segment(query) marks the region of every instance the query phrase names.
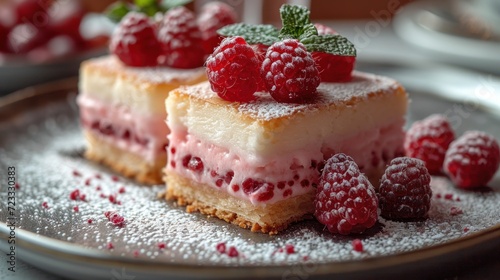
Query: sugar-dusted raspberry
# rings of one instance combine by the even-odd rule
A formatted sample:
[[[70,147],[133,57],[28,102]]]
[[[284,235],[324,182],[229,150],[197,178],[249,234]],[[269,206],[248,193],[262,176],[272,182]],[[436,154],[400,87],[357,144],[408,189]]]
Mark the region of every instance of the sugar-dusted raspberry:
[[[206,54],[211,54],[223,39],[217,32],[217,30],[227,25],[231,24],[236,23],[237,19],[237,15],[234,9],[230,6],[222,2],[214,1],[215,2],[210,2],[204,5],[198,17],[197,21],[201,34],[203,41],[203,47]]]
[[[294,39],[286,39],[276,43],[268,48],[264,61],[261,68],[261,74],[264,80],[267,89],[275,100],[279,102],[290,103],[304,103],[316,96],[316,89],[320,83],[320,77],[312,56],[307,51],[303,44]]]
[[[104,214],[108,220],[116,226],[120,226],[118,227],[124,226],[125,222],[125,220],[123,216],[122,216],[118,213],[114,211],[105,211]]]
[[[492,136],[484,132],[476,131],[467,131],[459,138],[450,144],[449,148],[446,154],[443,168],[445,172],[458,187],[465,188],[470,188],[484,186],[492,179],[499,167],[500,161],[500,156],[499,145],[496,139]]]
[[[163,54],[160,60],[161,64],[175,68],[184,68],[182,69],[201,67],[204,62],[204,52],[202,46],[201,34],[197,24],[194,13],[184,7],[177,7],[166,12],[159,28],[158,37],[163,49]]]
[[[259,86],[262,82],[259,68],[260,66],[259,61],[252,47],[248,45],[242,37],[237,36],[224,39],[222,42],[208,58],[206,64],[207,75],[211,85],[212,90],[218,94],[223,99],[234,102],[246,102],[254,99],[254,94],[259,88]]]
[[[335,30],[329,27],[319,23],[315,23],[314,26],[315,26],[317,30],[319,35],[326,35],[328,34],[333,35],[338,34]]]
[[[399,157],[392,160],[382,176],[381,183],[377,193],[382,216],[389,219],[401,219],[424,218],[429,210],[432,193],[430,186],[431,177],[423,161],[415,158],[405,157]]]
[[[148,17],[144,14],[136,12],[129,12],[121,21],[115,30],[112,36],[110,46],[110,51],[114,54],[118,56],[121,61],[127,65],[138,67],[153,66],[157,65],[157,59],[161,52],[161,46],[156,36],[156,32],[154,25]]]
[[[351,157],[341,153],[335,155],[327,160],[320,178],[315,199],[315,215],[319,222],[327,226],[328,230],[333,233],[338,233],[346,235],[352,233],[360,233],[374,225],[377,220],[377,197],[374,188],[365,175],[361,173],[357,165]]]
[[[437,174],[441,173],[445,155],[449,145],[456,138],[448,120],[444,115],[434,114],[420,121],[414,122],[407,132],[404,143],[405,152],[407,156],[423,160],[430,174]]]

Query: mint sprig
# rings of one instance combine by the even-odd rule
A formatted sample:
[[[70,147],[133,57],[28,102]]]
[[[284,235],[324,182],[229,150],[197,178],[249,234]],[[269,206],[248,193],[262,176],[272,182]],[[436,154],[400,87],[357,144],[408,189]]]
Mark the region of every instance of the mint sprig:
[[[134,11],[143,13],[151,17],[152,16],[159,12],[165,12],[171,9],[176,7],[186,5],[193,0],[163,0],[159,1],[155,0],[134,0],[133,4],[128,3],[125,1],[118,1],[112,4],[106,9],[105,13],[109,19],[114,22],[118,22],[129,12]]]
[[[227,37],[235,36],[239,36],[243,37],[248,44],[263,44],[267,46],[271,45],[278,41],[279,30],[271,25],[253,25],[242,23],[238,23],[236,24],[228,25],[218,30],[218,34]]]
[[[248,44],[261,44],[269,46],[278,41],[289,38],[298,40],[305,45],[306,49],[310,52],[323,52],[343,56],[356,56],[356,50],[354,45],[346,38],[340,35],[319,35],[317,29],[310,20],[310,11],[306,8],[302,6],[285,4],[279,9],[283,27],[279,30],[271,25],[252,25],[240,23],[226,26],[218,30],[219,34],[226,37],[233,36],[241,36],[246,40]]]

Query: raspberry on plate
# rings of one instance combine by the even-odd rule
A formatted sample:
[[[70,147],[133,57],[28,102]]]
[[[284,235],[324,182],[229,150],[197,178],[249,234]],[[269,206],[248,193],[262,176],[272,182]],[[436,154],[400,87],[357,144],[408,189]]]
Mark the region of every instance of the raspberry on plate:
[[[316,96],[316,90],[320,83],[320,79],[318,71],[311,55],[306,49],[303,44],[294,39],[286,39],[273,44],[268,50],[261,68],[261,73],[267,89],[276,101],[286,103],[304,103]]]
[[[227,25],[231,24],[236,23],[237,19],[237,15],[235,11],[232,7],[227,4],[217,1],[207,3],[203,6],[201,11],[197,20],[198,25],[200,29],[203,42],[203,47],[206,54],[211,54],[223,39],[217,32],[217,30]]]
[[[222,99],[230,101],[243,102],[249,101],[254,98],[254,94],[262,83],[260,75],[260,65],[259,60],[256,55],[253,48],[247,44],[243,37],[237,36],[224,39],[223,41],[208,58],[206,64],[207,75],[211,85],[212,90],[218,94]]]
[[[121,61],[127,65],[138,67],[153,66],[157,65],[157,59],[161,52],[161,45],[159,44],[153,24],[148,17],[144,14],[136,12],[129,12],[121,21],[112,36],[110,46],[110,51],[119,57]]]
[[[328,230],[333,233],[339,233],[345,235],[352,233],[360,233],[374,225],[377,220],[377,197],[374,188],[365,175],[361,173],[357,165],[351,157],[341,153],[335,155],[326,161],[317,189],[316,197],[314,202],[315,206],[315,216],[319,222],[327,226]]]
[[[456,138],[448,120],[444,115],[434,114],[420,121],[414,122],[407,132],[405,137],[404,146],[406,156],[420,159],[424,161],[429,173],[433,174],[437,174],[441,173],[445,155],[450,143]]]
[[[184,7],[177,7],[168,11],[162,20],[158,34],[158,38],[162,46],[164,56],[161,59],[162,64],[175,68],[181,68],[186,69],[200,67],[203,65],[205,55],[202,46],[201,34],[196,22],[194,13]]]
[[[448,151],[446,152],[443,169],[450,178],[458,187],[465,188],[471,188],[484,186],[492,179],[499,167],[500,161],[500,151],[498,142],[494,137],[484,132],[476,131],[467,131],[459,138],[450,144]]]
[[[400,157],[392,160],[386,170],[381,180],[381,184],[377,193],[382,217],[390,219],[402,219],[425,218],[430,207],[430,202],[432,195],[430,184],[431,177],[423,161],[415,158],[405,157]]]

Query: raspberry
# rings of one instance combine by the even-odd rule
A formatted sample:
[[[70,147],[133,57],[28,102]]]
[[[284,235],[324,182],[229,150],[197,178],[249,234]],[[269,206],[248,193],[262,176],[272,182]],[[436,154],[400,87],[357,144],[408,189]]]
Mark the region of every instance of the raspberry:
[[[338,34],[335,30],[329,27],[322,24],[316,23],[313,25],[315,26],[317,30],[319,35],[328,35],[326,34],[334,35]]]
[[[176,8],[169,10],[165,15],[162,21],[158,37],[160,42],[161,42],[164,54],[161,59],[162,64],[170,67],[186,69],[200,67],[204,64],[204,52],[202,46],[202,41],[200,31],[196,24],[195,15],[191,11],[184,7],[176,7]]]
[[[213,51],[219,44],[222,41],[223,37],[218,34],[217,30],[227,25],[231,24],[236,23],[237,19],[237,15],[232,7],[224,3],[215,1],[208,3],[203,6],[198,18],[197,23],[201,32],[203,43],[203,47],[206,54],[211,54]]]
[[[423,120],[415,122],[406,133],[404,145],[406,156],[420,159],[424,161],[429,173],[433,174],[437,174],[441,173],[442,168],[446,151],[451,142],[456,138],[447,118],[442,115],[436,114],[428,117]]]
[[[415,158],[403,157],[399,157],[392,160],[382,176],[380,188],[378,190],[379,205],[381,210],[381,216],[390,219],[401,219],[422,218],[426,216],[430,206],[430,202],[432,195],[430,184],[431,177],[423,161]]]
[[[267,89],[275,100],[279,102],[290,103],[302,103],[308,101],[316,95],[316,89],[320,83],[320,77],[312,56],[307,51],[303,44],[293,39],[286,39],[276,43],[268,48],[263,64],[262,62],[261,73]]]
[[[242,37],[237,36],[224,39],[222,42],[208,58],[206,63],[208,80],[210,81],[212,90],[218,94],[221,98],[229,101],[246,102],[254,99],[254,94],[262,83],[259,70],[259,61],[252,47],[248,45]]]
[[[477,131],[467,131],[459,138],[450,144],[448,151],[446,153],[444,163],[444,171],[457,186],[463,188],[472,188],[486,185],[493,177],[499,167],[500,157],[499,145],[496,139],[492,136],[486,133]]]
[[[320,178],[315,199],[315,215],[319,222],[327,226],[328,230],[333,233],[339,233],[345,235],[352,233],[360,233],[374,225],[377,220],[377,197],[374,188],[365,175],[361,173],[357,165],[351,157],[341,153],[335,155],[327,160]]]
[[[351,72],[354,68],[355,60],[355,56],[345,56],[335,55],[327,53],[321,52],[312,52],[312,56],[315,62],[319,72],[320,77],[322,82],[349,82],[352,78]]]
[[[136,12],[129,12],[121,21],[115,30],[112,36],[110,46],[110,51],[114,54],[118,56],[121,61],[127,65],[137,67],[153,66],[157,65],[157,59],[161,52],[161,46],[157,39],[155,29],[153,24],[148,17],[144,14]]]

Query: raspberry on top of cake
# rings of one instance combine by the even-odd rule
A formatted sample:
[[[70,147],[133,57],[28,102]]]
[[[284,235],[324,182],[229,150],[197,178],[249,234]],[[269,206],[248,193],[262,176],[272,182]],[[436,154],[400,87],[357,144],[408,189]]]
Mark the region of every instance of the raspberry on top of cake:
[[[226,24],[235,22],[234,12],[228,5],[218,2],[210,3],[211,9],[206,9],[197,15],[184,7],[176,7],[169,10],[164,14],[156,14],[154,19],[143,13],[131,11],[122,18],[113,34],[110,44],[111,55],[88,60],[82,63],[80,74],[80,93],[77,100],[80,110],[80,119],[87,142],[86,158],[103,163],[116,171],[141,183],[154,184],[162,183],[162,170],[166,163],[166,153],[168,128],[165,122],[166,115],[164,101],[170,91],[182,85],[192,85],[207,79],[203,68],[204,58],[207,54],[202,45],[205,39],[210,40],[210,44],[218,43],[220,36],[215,38],[210,29],[205,35],[198,24],[205,24],[198,19],[219,15],[221,11],[213,7],[224,6],[223,13],[229,13],[229,20],[212,23],[214,28],[219,28]],[[154,5],[160,5],[156,0]]]
[[[251,230],[274,234],[285,228],[291,223],[312,215],[314,211],[314,199],[324,161],[335,154],[342,152],[354,158],[362,171],[374,182],[379,180],[386,164],[395,157],[403,153],[404,126],[408,100],[406,92],[399,83],[389,78],[349,70],[334,82],[324,80],[313,52],[320,52],[320,56],[347,57],[354,63],[355,49],[349,41],[336,33],[320,35],[315,26],[309,22],[309,11],[301,7],[285,5],[281,9],[284,26],[280,31],[271,26],[231,25],[218,31],[227,37],[206,61],[208,81],[192,86],[184,86],[172,91],[166,101],[167,123],[170,129],[168,155],[169,159],[166,170],[167,198],[187,206],[188,211],[197,211],[220,218]],[[331,58],[328,63],[336,63],[344,59]],[[291,24],[302,20],[301,26]]]

